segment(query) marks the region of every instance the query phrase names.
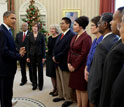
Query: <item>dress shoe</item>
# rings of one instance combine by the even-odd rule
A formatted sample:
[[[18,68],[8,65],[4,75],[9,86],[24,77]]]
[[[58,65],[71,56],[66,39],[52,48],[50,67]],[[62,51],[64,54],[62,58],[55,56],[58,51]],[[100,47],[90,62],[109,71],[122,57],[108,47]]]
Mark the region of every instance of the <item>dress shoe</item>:
[[[49,95],[51,95],[55,92],[50,92]]]
[[[54,97],[53,102],[58,102],[64,100],[64,98],[55,98]]]
[[[41,87],[39,87],[40,92],[43,88]]]
[[[49,95],[53,95],[54,92],[50,92]]]
[[[52,95],[56,92],[55,88],[53,91],[48,94]]]
[[[58,92],[56,92],[52,94],[53,98],[55,96],[58,96]]]
[[[22,82],[21,84],[20,82],[20,86],[22,86],[26,84],[26,82]]]
[[[32,90],[36,90],[37,88],[37,86],[33,86]]]
[[[71,101],[65,101],[62,105],[62,107],[66,107],[70,106],[73,102]]]

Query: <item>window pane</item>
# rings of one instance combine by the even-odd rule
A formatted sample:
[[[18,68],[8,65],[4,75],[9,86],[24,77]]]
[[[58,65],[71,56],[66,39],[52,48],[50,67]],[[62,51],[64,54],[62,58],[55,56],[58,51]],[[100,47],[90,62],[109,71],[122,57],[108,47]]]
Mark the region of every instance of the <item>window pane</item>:
[[[124,0],[115,0],[115,10],[116,10],[120,7],[124,6]]]

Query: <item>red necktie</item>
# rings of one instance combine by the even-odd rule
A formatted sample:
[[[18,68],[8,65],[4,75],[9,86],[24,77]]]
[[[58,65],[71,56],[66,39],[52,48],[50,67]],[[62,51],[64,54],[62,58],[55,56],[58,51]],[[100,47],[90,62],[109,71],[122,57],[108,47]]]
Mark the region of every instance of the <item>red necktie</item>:
[[[64,34],[62,33],[60,40],[64,37]]]
[[[24,42],[26,36],[24,32],[22,42]]]

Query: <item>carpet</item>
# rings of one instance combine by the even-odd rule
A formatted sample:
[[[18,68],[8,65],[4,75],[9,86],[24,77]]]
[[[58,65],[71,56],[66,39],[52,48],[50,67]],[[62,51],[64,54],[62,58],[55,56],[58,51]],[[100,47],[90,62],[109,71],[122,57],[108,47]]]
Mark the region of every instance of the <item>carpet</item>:
[[[15,97],[12,99],[13,105],[13,107],[46,107],[44,104],[36,100],[30,98],[20,97]]]

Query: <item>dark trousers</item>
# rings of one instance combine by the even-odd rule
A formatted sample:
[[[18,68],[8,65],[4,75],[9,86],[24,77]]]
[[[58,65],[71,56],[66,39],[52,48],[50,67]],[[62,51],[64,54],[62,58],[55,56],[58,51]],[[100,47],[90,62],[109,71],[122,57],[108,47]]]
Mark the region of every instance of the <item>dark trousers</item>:
[[[21,82],[24,83],[27,81],[26,70],[26,54],[24,57],[20,59],[20,61],[21,73],[22,77]],[[31,83],[32,81],[32,76],[31,67],[30,63],[27,63],[27,64],[29,71],[29,76]]]
[[[11,102],[13,94],[13,84],[14,76],[12,77],[0,77],[0,99],[1,107],[12,107],[12,102]]]
[[[33,87],[37,86],[37,67],[38,69],[38,78],[39,88],[41,88],[42,90],[43,86],[43,67],[42,60],[42,56],[31,56],[30,58],[31,62],[32,76],[32,81],[33,85],[32,83]]]

